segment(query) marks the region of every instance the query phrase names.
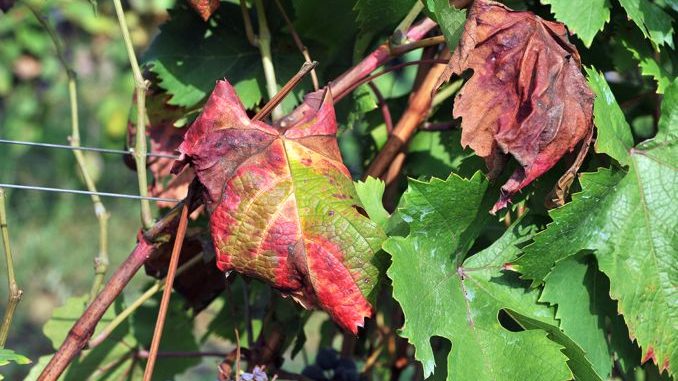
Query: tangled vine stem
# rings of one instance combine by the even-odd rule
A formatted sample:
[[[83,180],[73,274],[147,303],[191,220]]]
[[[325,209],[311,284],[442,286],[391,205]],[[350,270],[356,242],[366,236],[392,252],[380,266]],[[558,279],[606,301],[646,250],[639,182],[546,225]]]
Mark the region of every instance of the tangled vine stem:
[[[185,203],[182,207],[179,219],[179,225],[176,233],[171,256],[160,306],[147,362],[144,374],[144,381],[151,381],[158,353],[170,300],[174,281],[185,236],[188,222],[188,217],[189,205]],[[190,199],[196,186],[197,182],[195,182],[189,187],[187,199]]]
[[[421,85],[412,95],[409,102],[408,107],[394,128],[393,132],[389,137],[384,147],[379,153],[366,172],[366,176],[381,177],[385,172],[394,159],[410,139],[416,129],[427,117],[432,103],[432,94],[439,79],[446,66],[443,64],[435,64],[427,73]],[[439,57],[444,60],[448,59],[450,54],[448,49]]]
[[[135,96],[137,108],[137,115],[134,153],[139,191],[139,196],[148,197],[148,184],[146,166],[147,151],[146,132],[146,113],[145,100],[148,87],[148,82],[143,78],[134,49],[125,17],[123,8],[120,0],[114,0],[114,5],[116,14],[132,70],[135,87]],[[145,199],[140,200],[141,219],[144,229],[150,228],[153,224],[153,218],[149,201]]]
[[[0,331],[0,348],[4,348],[16,308],[21,299],[23,291],[18,286],[16,282],[13,263],[13,258],[10,245],[7,218],[5,204],[6,199],[4,189],[0,188],[0,230],[2,234],[3,246],[7,267],[8,288],[9,292],[8,301]]]
[[[68,85],[71,119],[71,134],[69,138],[70,146],[74,148],[73,153],[86,186],[89,191],[96,193],[97,189],[94,181],[87,168],[86,160],[83,151],[76,149],[80,147],[80,134],[78,108],[77,81],[77,75],[67,62],[62,45],[55,30],[49,23],[47,19],[43,16],[33,7],[27,3],[28,7],[42,26],[47,32],[54,46],[59,60],[68,77]],[[91,288],[89,301],[93,301],[102,286],[109,265],[108,246],[108,222],[110,215],[107,211],[99,195],[93,194],[91,198],[94,207],[94,211],[99,225],[99,251],[94,260],[95,277]]]
[[[166,288],[166,278],[162,281],[158,281],[122,311],[95,337],[90,340],[87,344],[87,348],[90,349],[97,346],[107,339],[114,330],[121,324],[133,313],[147,301],[153,297],[158,292]],[[196,256],[180,266],[175,273],[177,277],[187,270],[203,260],[202,255],[196,255]]]
[[[38,378],[39,381],[56,381],[66,368],[86,345],[96,326],[106,311],[112,304],[139,269],[158,247],[154,242],[158,237],[170,230],[176,222],[178,214],[186,204],[190,205],[190,211],[194,210],[201,204],[195,200],[185,200],[178,203],[175,207],[143,234],[141,233],[137,236],[138,241],[136,246],[130,255],[112,275],[102,290],[88,307],[71,329],[59,349],[45,367]]]
[[[143,234],[139,235],[136,248],[111,277],[97,297],[88,307],[69,332],[65,340],[39,376],[38,381],[54,381],[58,378],[77,355],[86,345],[100,319],[145,261],[149,258],[156,248],[153,242],[160,234],[171,229],[184,205],[188,203],[192,211],[201,204],[193,200],[185,200],[180,202],[162,218]],[[393,57],[390,53],[389,46],[386,42],[331,84],[330,88],[336,94],[352,87],[354,83],[368,77],[370,73]],[[430,30],[436,26],[435,22],[427,18],[411,28],[407,35],[409,41],[415,41],[424,37]],[[300,108],[298,108],[284,119],[292,121],[302,116]]]

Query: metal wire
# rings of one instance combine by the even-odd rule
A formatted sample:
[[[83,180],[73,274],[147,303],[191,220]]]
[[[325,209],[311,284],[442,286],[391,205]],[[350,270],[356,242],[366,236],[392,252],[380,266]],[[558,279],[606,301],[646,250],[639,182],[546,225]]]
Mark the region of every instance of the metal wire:
[[[39,147],[61,149],[80,151],[91,151],[110,154],[133,155],[132,151],[109,149],[90,147],[75,147],[67,145],[45,143],[41,143],[0,139],[0,144],[8,144]],[[147,156],[154,157],[175,159],[179,159],[178,155],[158,153],[147,153]]]
[[[95,192],[80,190],[75,190],[65,189],[34,186],[10,184],[0,184],[0,188],[16,189],[40,191],[60,193],[66,193],[84,195],[96,195],[104,197],[108,197],[130,199],[138,200],[143,199],[152,201],[175,202],[182,201],[177,199],[156,197],[145,197],[137,195],[102,192]]]

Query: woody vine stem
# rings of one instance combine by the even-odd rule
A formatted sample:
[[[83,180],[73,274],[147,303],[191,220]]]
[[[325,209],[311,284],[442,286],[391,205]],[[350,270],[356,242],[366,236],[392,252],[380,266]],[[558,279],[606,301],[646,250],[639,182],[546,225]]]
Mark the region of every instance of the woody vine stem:
[[[13,258],[10,245],[7,218],[5,204],[6,199],[4,189],[0,188],[0,230],[2,234],[3,248],[6,260],[9,297],[2,324],[0,327],[0,348],[4,348],[16,308],[22,296],[22,291],[18,286],[16,282],[13,263]]]

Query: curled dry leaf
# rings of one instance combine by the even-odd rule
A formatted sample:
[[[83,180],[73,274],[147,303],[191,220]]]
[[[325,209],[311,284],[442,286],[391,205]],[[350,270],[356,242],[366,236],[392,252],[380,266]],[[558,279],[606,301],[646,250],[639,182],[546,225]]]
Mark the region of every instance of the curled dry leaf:
[[[220,0],[187,0],[188,4],[199,14],[204,21],[207,21],[215,11],[219,8],[220,4]]]
[[[175,127],[175,123],[186,114],[186,109],[167,104],[170,96],[157,87],[152,87],[148,90],[146,99],[148,123],[146,130],[149,140],[150,152],[161,154],[176,154],[177,149],[182,142],[188,127],[179,128]],[[171,170],[175,159],[160,157],[149,157],[147,161],[148,169],[152,176],[153,180],[149,186],[149,195],[156,197],[182,199],[186,196],[190,183],[195,176],[191,167],[187,167],[176,176],[172,175]],[[132,116],[128,124],[128,145],[133,146],[136,133],[136,116]],[[172,207],[177,203],[160,201],[156,203],[160,207]],[[125,156],[126,163],[134,170],[135,164],[132,156]]]
[[[362,208],[349,173],[342,162],[336,139],[336,121],[330,93],[324,90],[309,94],[301,106],[303,118],[287,128],[250,120],[231,85],[225,81],[219,81],[199,117],[191,126],[179,148],[184,160],[176,164],[175,171],[190,162],[204,188],[205,203],[210,214],[210,224],[219,268],[224,271],[234,270],[264,280],[307,307],[317,306],[325,310],[342,327],[354,333],[372,313],[371,303],[380,274],[381,258],[378,254],[385,236],[376,224],[361,214]]]
[[[441,81],[448,80],[452,74],[460,75],[468,69],[473,69],[473,75],[456,97],[453,116],[462,118],[462,145],[469,146],[486,161],[491,179],[501,172],[510,154],[521,164],[502,188],[502,195],[493,208],[493,213],[505,207],[513,195],[554,166],[562,156],[571,151],[592,129],[593,95],[581,71],[580,57],[574,45],[569,42],[567,30],[563,24],[544,20],[529,12],[514,11],[501,4],[486,0],[477,0],[470,9],[468,19],[460,42]]]

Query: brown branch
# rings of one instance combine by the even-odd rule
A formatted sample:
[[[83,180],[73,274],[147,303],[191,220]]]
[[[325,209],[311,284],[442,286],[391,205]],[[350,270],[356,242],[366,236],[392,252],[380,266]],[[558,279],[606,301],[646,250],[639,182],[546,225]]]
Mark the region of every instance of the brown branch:
[[[425,47],[434,46],[445,43],[445,39],[443,35],[440,35],[422,39],[418,41],[414,41],[409,43],[393,47],[391,50],[391,54],[395,56],[402,55],[413,50]]]
[[[230,352],[210,351],[201,352],[181,351],[164,351],[156,353],[158,357],[173,358],[200,357],[213,357],[224,358],[230,355]],[[150,352],[143,350],[141,350],[136,353],[137,358],[145,359],[149,358]]]
[[[167,275],[165,288],[162,295],[161,302],[152,340],[149,355],[144,374],[144,381],[151,381],[162,335],[173,287],[174,281],[185,236],[188,220],[188,214],[189,206],[185,203],[182,208],[179,224],[175,238]],[[187,198],[190,199],[195,188],[193,185],[189,188]]]
[[[92,335],[97,324],[105,312],[115,300],[143,264],[153,253],[157,246],[153,242],[160,236],[170,229],[175,222],[178,212],[183,209],[183,204],[188,203],[192,211],[201,204],[195,200],[184,200],[169,212],[144,234],[139,234],[137,245],[130,255],[115,272],[99,294],[74,325],[63,343],[39,376],[38,381],[55,381],[85,346]]]
[[[421,85],[413,94],[410,99],[408,107],[394,129],[393,133],[366,172],[365,176],[381,177],[399,152],[403,149],[405,145],[409,140],[418,126],[425,120],[429,112],[432,100],[432,93],[439,78],[446,66],[443,64],[437,64],[430,69]],[[445,50],[441,56],[442,60],[449,58],[449,50]]]
[[[264,119],[289,93],[294,89],[303,78],[317,66],[317,62],[305,62],[300,69],[264,106],[252,119],[256,121]]]
[[[423,64],[447,64],[449,60],[443,59],[421,59],[417,60],[406,62],[391,66],[380,71],[376,73],[363,78],[358,80],[354,83],[349,85],[344,92],[333,96],[333,100],[335,104],[353,91],[357,88],[362,85],[370,82],[384,75],[408,66],[412,66],[416,65],[420,66]]]
[[[391,53],[391,47],[388,43],[384,43],[358,63],[335,80],[328,85],[333,97],[333,101],[336,103],[356,87],[364,82],[372,72],[394,57]],[[412,41],[416,41],[421,39],[432,29],[438,24],[427,18],[411,28],[407,34],[407,40]],[[287,125],[293,125],[303,118],[303,109],[299,107],[280,120]],[[412,63],[406,63],[405,66]]]
[[[332,94],[340,94],[344,92],[354,83],[367,76],[377,68],[395,56],[391,53],[392,48],[388,43],[384,43],[359,63],[341,76],[337,80],[330,84]],[[432,29],[436,26],[435,22],[427,18],[410,29],[407,34],[407,40],[412,41],[416,41],[421,39]]]
[[[93,333],[97,324],[110,305],[112,304],[155,248],[154,244],[141,235],[138,236],[139,241],[135,249],[111,277],[105,287],[88,307],[70,331],[64,342],[40,374],[37,381],[55,381],[85,345]]]
[[[367,83],[377,99],[377,101],[382,113],[382,116],[386,125],[386,128],[389,135],[393,132],[393,124],[391,115],[389,107],[382,94],[376,85],[371,81]]]

